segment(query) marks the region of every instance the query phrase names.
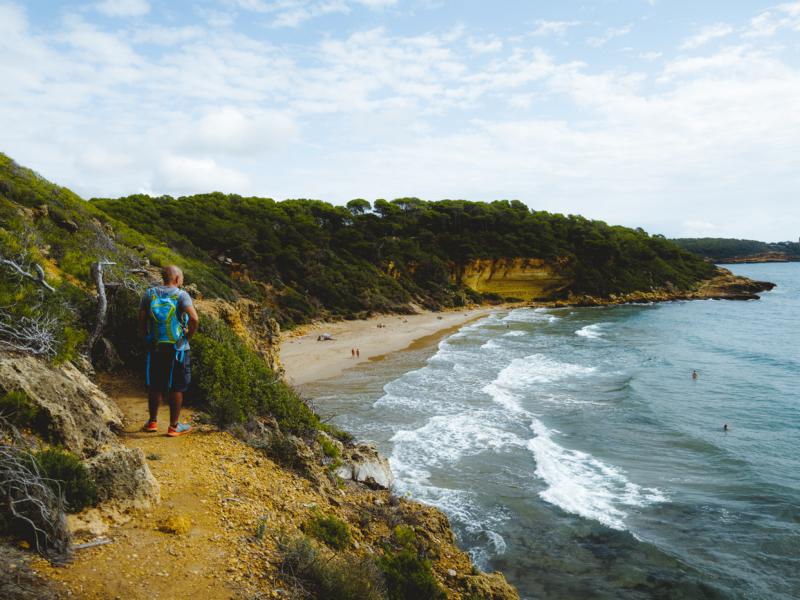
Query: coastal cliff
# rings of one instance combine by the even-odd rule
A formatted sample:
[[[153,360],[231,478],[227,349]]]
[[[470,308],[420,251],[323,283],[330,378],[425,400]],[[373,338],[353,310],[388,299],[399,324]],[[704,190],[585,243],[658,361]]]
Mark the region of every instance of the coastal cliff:
[[[481,294],[492,294],[502,298],[511,298],[523,301],[544,300],[559,296],[569,285],[572,280],[563,273],[563,265],[538,258],[517,258],[507,259],[478,259],[471,261],[451,275],[452,282],[460,281],[464,285]]]
[[[754,281],[742,276],[737,276],[726,269],[717,266],[711,276],[685,288],[669,285],[625,293],[610,293],[606,295],[576,294],[570,291],[571,280],[566,274],[563,262],[549,262],[539,258],[518,258],[511,259],[474,260],[452,275],[454,281],[458,278],[462,284],[481,294],[492,294],[508,300],[549,304],[554,306],[618,304],[698,299],[750,300],[759,298],[758,293],[773,289],[775,285],[769,282]]]

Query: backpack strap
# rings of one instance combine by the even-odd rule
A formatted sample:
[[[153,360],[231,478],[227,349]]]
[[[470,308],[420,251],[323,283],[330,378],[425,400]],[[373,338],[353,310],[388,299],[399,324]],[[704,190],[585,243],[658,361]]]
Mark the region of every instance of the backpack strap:
[[[149,351],[147,352],[146,367],[146,384],[149,388],[150,382],[151,352]]]

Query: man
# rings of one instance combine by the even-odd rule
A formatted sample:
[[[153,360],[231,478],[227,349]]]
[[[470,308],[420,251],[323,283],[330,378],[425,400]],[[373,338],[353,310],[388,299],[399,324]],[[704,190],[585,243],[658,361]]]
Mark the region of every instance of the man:
[[[183,282],[183,273],[177,266],[169,265],[162,269],[163,285],[148,289],[141,298],[138,323],[140,336],[146,340],[148,345],[147,364],[147,382],[149,398],[149,419],[143,429],[147,432],[158,432],[157,422],[158,410],[165,394],[169,395],[170,423],[167,432],[168,437],[177,437],[192,430],[190,425],[178,422],[184,394],[191,380],[189,341],[198,328],[199,320],[191,298],[187,292],[181,289]]]

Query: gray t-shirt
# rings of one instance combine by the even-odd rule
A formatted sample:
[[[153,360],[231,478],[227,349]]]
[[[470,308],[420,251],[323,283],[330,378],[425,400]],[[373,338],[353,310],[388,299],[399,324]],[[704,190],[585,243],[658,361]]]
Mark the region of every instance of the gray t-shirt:
[[[158,295],[166,295],[174,292],[176,286],[168,286],[160,285],[153,288],[149,288],[143,295],[140,302],[140,308],[143,310],[149,310],[150,304],[150,290],[155,289]],[[189,308],[193,306],[193,302],[189,294],[184,290],[180,290],[177,301],[179,317]],[[176,345],[176,350],[184,350],[190,348],[188,341],[184,338],[182,343]]]

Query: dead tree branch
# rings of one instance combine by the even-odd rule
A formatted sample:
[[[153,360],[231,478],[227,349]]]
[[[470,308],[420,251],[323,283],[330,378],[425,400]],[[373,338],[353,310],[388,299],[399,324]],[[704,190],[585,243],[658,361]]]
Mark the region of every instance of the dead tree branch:
[[[41,475],[33,455],[28,451],[3,443],[0,447],[0,502],[13,520],[27,530],[37,551],[43,555],[58,559],[66,557],[70,549],[70,535],[67,527],[62,497],[52,491],[49,480]]]
[[[36,317],[16,316],[0,309],[0,349],[15,352],[23,352],[41,356],[53,356],[57,353],[58,343],[56,332],[58,328],[58,322],[55,318],[45,315]]]
[[[51,292],[55,292],[55,290],[46,280],[43,268],[38,264],[34,263],[34,267],[38,275],[34,275],[25,269],[16,261],[0,257],[0,264],[7,266],[20,276],[29,279],[38,283]]]
[[[98,297],[97,315],[95,327],[88,341],[88,352],[90,356],[94,346],[99,339],[105,326],[107,318],[108,303],[105,286],[103,278],[103,267],[114,265],[117,263],[106,261],[99,261],[92,264],[91,273],[97,289]]]

